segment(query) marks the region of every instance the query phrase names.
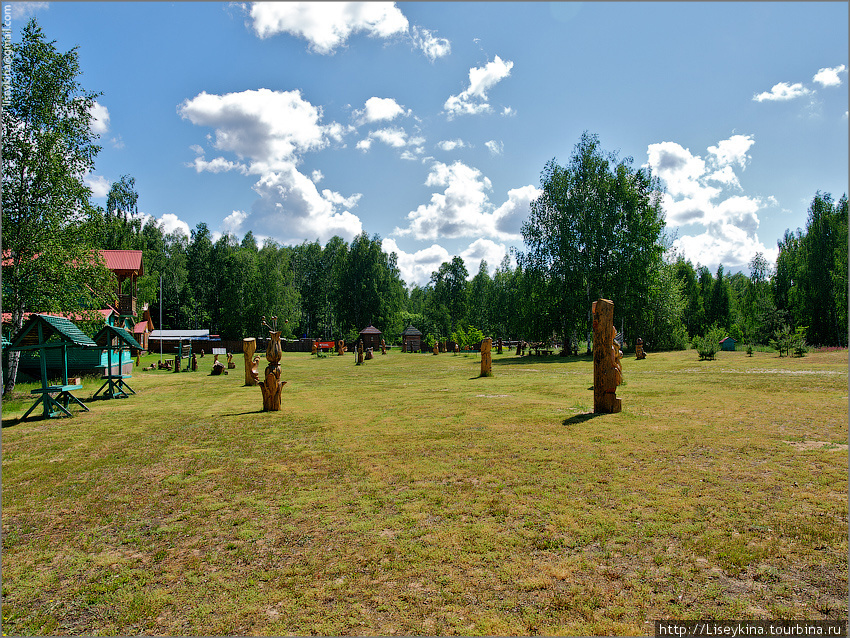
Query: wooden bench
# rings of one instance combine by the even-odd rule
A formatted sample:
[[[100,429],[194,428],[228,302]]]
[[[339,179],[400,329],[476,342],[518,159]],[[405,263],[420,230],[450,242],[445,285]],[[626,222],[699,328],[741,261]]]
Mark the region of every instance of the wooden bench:
[[[82,407],[86,411],[90,410],[70,392],[72,391],[82,389],[82,384],[68,384],[66,385],[53,385],[45,387],[32,389],[29,393],[41,395],[25,414],[20,418],[25,419],[37,405],[44,403],[46,408],[46,416],[56,416],[62,413],[68,416],[72,416],[68,408],[71,400]],[[52,410],[55,406],[59,411]],[[50,395],[56,393],[55,397]]]

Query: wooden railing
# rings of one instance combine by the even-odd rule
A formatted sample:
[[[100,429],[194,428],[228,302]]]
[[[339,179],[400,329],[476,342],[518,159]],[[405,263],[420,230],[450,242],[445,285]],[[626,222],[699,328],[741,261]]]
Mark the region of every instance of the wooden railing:
[[[118,304],[117,308],[120,314],[129,314],[136,315],[136,298],[131,295],[118,295]]]

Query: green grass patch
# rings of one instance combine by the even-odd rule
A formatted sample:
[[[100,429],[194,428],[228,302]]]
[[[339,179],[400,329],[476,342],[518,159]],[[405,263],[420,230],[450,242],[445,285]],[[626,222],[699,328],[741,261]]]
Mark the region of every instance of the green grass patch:
[[[592,361],[587,357],[522,357],[493,354],[493,377],[481,378],[478,356],[416,355],[393,351],[356,366],[352,355],[319,359],[306,353],[285,353],[281,363],[284,386],[281,412],[264,413],[259,387],[245,387],[241,368],[213,378],[211,357],[200,358],[198,372],[134,371],[130,384],[138,393],[126,399],[91,400],[101,381],[87,378],[77,395],[92,409],[65,419],[19,418],[30,405],[26,384],[3,407],[3,630],[9,634],[467,634],[642,634],[654,618],[847,618],[847,353],[846,349],[781,358],[775,353],[718,352],[716,360],[699,362],[693,351],[649,354],[646,360],[623,359],[622,413],[592,415]]]

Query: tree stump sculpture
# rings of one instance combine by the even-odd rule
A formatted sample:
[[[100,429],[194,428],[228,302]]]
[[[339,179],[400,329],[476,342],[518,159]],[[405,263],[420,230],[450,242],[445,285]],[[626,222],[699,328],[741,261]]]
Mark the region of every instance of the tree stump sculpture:
[[[362,341],[358,341],[357,346],[357,352],[356,359],[357,357],[356,365],[361,365],[364,361],[364,354],[363,345]]]
[[[312,342],[311,351],[311,355],[316,355],[317,353],[317,345],[315,341]]]
[[[258,381],[257,377],[253,373],[253,367],[254,354],[256,350],[256,338],[243,338],[243,349],[245,372],[245,386],[252,386],[257,385]]]
[[[236,365],[233,361],[232,359],[233,357],[232,353],[227,353],[227,368],[230,369],[235,369]]]
[[[381,342],[381,353],[382,355],[386,355],[386,344],[384,339],[382,339]]]
[[[480,377],[488,377],[492,376],[492,338],[488,337],[481,342],[481,368]]]
[[[498,341],[497,350],[497,354],[503,354],[503,340],[501,337]]]
[[[439,353],[439,347],[437,343],[435,342],[433,349],[433,353],[434,355],[438,355]]]
[[[636,357],[639,361],[646,358],[646,354],[643,347],[643,342],[642,338],[638,338],[636,344]]]
[[[613,313],[614,305],[612,301],[601,298],[592,304],[593,329],[594,391],[594,413],[616,413],[621,411],[621,399],[616,397],[616,387],[622,382],[622,372],[620,362],[622,353],[613,338],[617,335],[613,322]]]
[[[279,411],[281,402],[281,391],[286,382],[280,382],[281,373],[279,363],[282,357],[282,349],[280,341],[280,331],[277,331],[277,317],[272,317],[274,328],[268,325],[263,316],[262,323],[270,330],[269,341],[266,351],[266,357],[269,363],[265,369],[264,381],[260,383],[263,399],[263,411]]]

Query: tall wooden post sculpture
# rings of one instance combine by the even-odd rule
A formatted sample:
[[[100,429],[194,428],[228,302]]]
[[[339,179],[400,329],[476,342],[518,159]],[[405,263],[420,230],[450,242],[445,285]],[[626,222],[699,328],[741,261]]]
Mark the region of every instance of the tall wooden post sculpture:
[[[356,365],[361,365],[364,361],[364,357],[363,342],[358,340],[357,345],[357,358]]]
[[[382,337],[381,344],[381,353],[382,355],[386,355],[386,344],[384,339]]]
[[[262,316],[262,323],[270,330],[269,341],[266,351],[266,357],[269,363],[265,370],[264,381],[260,383],[263,399],[263,411],[279,411],[281,402],[281,391],[286,382],[280,382],[280,369],[279,362],[282,357],[282,349],[280,341],[280,333],[277,329],[277,317],[272,317],[274,328],[268,325]]]
[[[257,381],[252,373],[254,354],[256,350],[256,338],[243,338],[243,349],[245,373],[245,386],[253,386],[257,385]]]
[[[638,338],[636,344],[636,359],[641,360],[646,358],[646,354],[643,347],[643,342],[642,338]]]
[[[492,338],[488,337],[481,342],[481,368],[480,377],[492,377]]]
[[[594,388],[594,413],[615,413],[621,411],[621,399],[616,397],[616,387],[622,382],[622,374],[620,360],[622,353],[614,340],[616,333],[613,322],[613,313],[614,305],[612,301],[601,298],[592,304],[593,332]]]

